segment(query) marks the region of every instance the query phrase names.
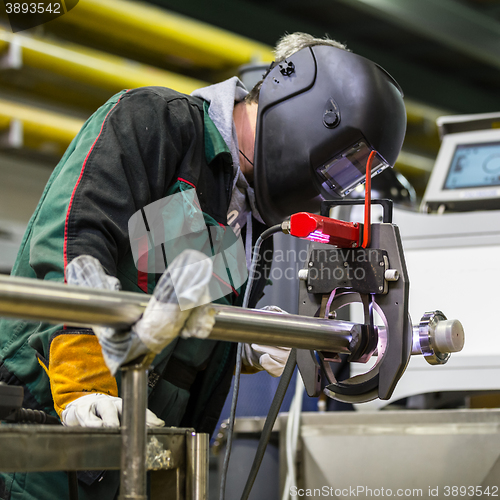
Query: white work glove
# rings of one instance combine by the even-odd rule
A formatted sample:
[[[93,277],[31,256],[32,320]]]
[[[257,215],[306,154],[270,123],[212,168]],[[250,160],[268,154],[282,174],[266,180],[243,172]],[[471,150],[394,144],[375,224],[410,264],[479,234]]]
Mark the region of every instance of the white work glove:
[[[106,394],[93,393],[81,397],[68,404],[61,414],[61,420],[64,426],[103,427],[116,427],[120,426],[120,420],[122,412],[122,399],[118,397],[114,397]],[[148,427],[163,427],[166,423],[157,417],[154,413],[147,409],[146,416],[146,422]]]
[[[105,362],[114,376],[120,366],[150,351],[159,353],[182,332],[182,336],[204,338],[208,336],[215,322],[214,312],[209,306],[203,305],[210,301],[208,285],[212,275],[212,262],[203,253],[193,250],[186,250],[173,260],[168,269],[163,273],[141,318],[131,327],[131,331],[117,331],[110,328],[95,326],[93,329],[101,345]],[[116,278],[108,276],[97,259],[87,255],[82,255],[70,262],[66,268],[66,283],[100,289],[119,290],[121,285]]]
[[[180,334],[186,323],[187,329],[184,336],[194,336],[205,338],[210,333],[215,321],[213,315],[207,314],[210,308],[206,307],[196,308],[201,305],[210,302],[208,287],[212,274],[213,267],[212,261],[203,254],[195,250],[185,250],[171,263],[158,282],[151,298],[141,319],[131,329],[152,352],[159,353],[173,340]],[[192,320],[187,320],[195,313]]]
[[[291,349],[287,347],[280,347],[255,344],[243,344],[242,361],[244,365],[253,368],[267,371],[272,377],[280,377],[282,374],[288,359]],[[274,312],[281,314],[288,314],[277,306],[265,306],[262,310]]]

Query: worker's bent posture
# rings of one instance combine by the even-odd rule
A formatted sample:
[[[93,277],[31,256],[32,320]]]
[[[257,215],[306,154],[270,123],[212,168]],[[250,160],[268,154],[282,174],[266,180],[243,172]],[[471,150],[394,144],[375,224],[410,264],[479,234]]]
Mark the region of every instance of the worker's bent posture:
[[[111,98],[87,121],[55,169],[27,229],[13,271],[13,275],[115,289],[155,293],[145,314],[130,332],[94,331],[5,319],[0,321],[0,381],[25,387],[25,406],[58,414],[65,425],[104,426],[118,425],[121,408],[119,377],[112,375],[123,361],[149,349],[157,353],[149,378],[148,425],[191,426],[199,432],[213,432],[229,388],[235,361],[235,344],[192,337],[205,336],[211,325],[200,306],[213,269],[197,265],[196,272],[179,272],[172,287],[173,276],[139,265],[130,242],[129,221],[133,215],[167,196],[178,195],[182,206],[165,224],[165,236],[172,242],[185,235],[192,215],[201,213],[205,229],[231,226],[237,235],[241,230],[248,258],[257,235],[267,226],[280,222],[294,211],[317,210],[320,197],[341,197],[364,179],[365,159],[372,150],[377,150],[376,172],[394,163],[401,147],[405,126],[405,113],[400,88],[382,68],[350,52],[336,42],[295,33],[282,39],[277,48],[276,62],[263,80],[249,94],[237,78],[184,95],[167,88],[149,87],[123,91]],[[67,497],[67,475],[63,472],[0,474],[0,497],[4,499],[50,500]],[[116,471],[79,473],[80,499],[114,499],[120,486]],[[264,369],[279,377],[288,356],[287,349],[253,345],[244,347],[244,365],[250,369]],[[254,306],[262,293],[270,263],[261,258],[249,305]],[[218,302],[241,305],[243,286],[226,284],[229,290]],[[180,254],[180,269],[187,269],[196,255],[190,251]],[[189,308],[179,307],[182,294],[194,298]]]

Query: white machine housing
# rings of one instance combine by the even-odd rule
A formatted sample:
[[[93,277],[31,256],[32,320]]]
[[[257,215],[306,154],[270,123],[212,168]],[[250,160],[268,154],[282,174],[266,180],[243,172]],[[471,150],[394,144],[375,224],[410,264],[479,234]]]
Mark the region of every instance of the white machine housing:
[[[423,211],[467,211],[478,210],[482,208],[495,209],[500,209],[500,129],[494,129],[450,134],[444,136],[441,147],[424,196],[422,205]]]
[[[448,132],[443,138],[442,145],[422,203],[422,213],[395,207],[393,221],[400,228],[410,282],[409,309],[413,325],[418,324],[423,312],[440,309],[450,318],[457,318],[462,322],[465,333],[465,345],[462,352],[453,354],[447,364],[440,366],[429,366],[422,357],[413,356],[391,399],[357,405],[358,410],[372,410],[409,396],[440,392],[465,392],[500,391],[500,330],[499,326],[500,290],[500,130],[465,130],[487,122],[491,125],[500,121],[500,113],[485,115],[473,115],[467,123],[467,117],[444,117],[439,126]],[[460,170],[452,188],[450,181],[450,170],[457,167],[457,154],[466,150],[466,168],[475,170],[475,175],[467,171],[467,180],[460,182]],[[484,160],[489,158],[491,166],[499,169],[495,179],[492,175],[485,175]],[[362,207],[353,207],[350,220],[363,220]],[[367,366],[351,363],[353,374],[366,372]],[[374,222],[382,215],[374,205],[372,216]],[[438,213],[424,213],[433,209]],[[476,155],[480,161],[473,161]]]

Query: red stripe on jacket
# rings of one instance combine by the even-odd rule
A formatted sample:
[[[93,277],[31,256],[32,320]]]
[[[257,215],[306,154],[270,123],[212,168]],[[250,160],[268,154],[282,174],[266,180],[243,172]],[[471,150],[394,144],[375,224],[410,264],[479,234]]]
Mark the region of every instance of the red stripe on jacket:
[[[117,106],[121,99],[128,91],[122,95],[117,102],[113,107],[106,115],[102,123],[100,131],[98,135],[94,141],[84,160],[80,174],[78,179],[74,187],[70,200],[66,216],[65,224],[64,237],[63,251],[64,259],[64,280],[66,284],[66,267],[68,263],[67,260],[67,253],[68,233],[69,219],[72,206],[76,191],[83,176],[85,169],[87,161],[89,157],[103,130],[103,128],[107,118],[111,112]]]

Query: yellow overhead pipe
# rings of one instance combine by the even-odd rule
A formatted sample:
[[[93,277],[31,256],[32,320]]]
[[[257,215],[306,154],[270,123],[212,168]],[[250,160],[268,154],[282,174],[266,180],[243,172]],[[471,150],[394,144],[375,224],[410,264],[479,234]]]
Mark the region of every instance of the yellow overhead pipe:
[[[11,43],[20,47],[22,64],[32,68],[43,70],[93,86],[116,92],[125,88],[133,88],[152,85],[165,86],[184,93],[191,93],[194,89],[209,85],[204,82],[167,71],[157,69],[98,51],[71,44],[55,43],[23,35],[14,34],[4,30],[0,29],[0,51],[4,52]]]
[[[425,124],[426,127],[429,134],[437,134],[437,128],[436,121],[438,117],[449,114],[451,113],[446,110],[433,107],[411,99],[405,98],[405,105],[409,124]]]
[[[23,146],[28,148],[60,155],[62,155],[83,124],[83,120],[65,116],[60,114],[25,105],[10,102],[4,99],[0,99],[0,130],[5,132],[14,121],[19,121],[22,125],[22,132]]]
[[[402,150],[399,155],[395,164],[395,168],[403,174],[411,176],[420,175],[428,176],[432,170],[435,162],[434,158],[429,158],[422,155]]]
[[[222,69],[235,67],[255,61],[273,61],[273,55],[270,47],[265,44],[253,41],[247,38],[193,19],[188,18],[145,3],[123,0],[79,0],[79,4],[69,12],[53,21],[54,26],[75,26],[83,30],[91,38],[96,35],[107,37],[115,42],[124,42],[150,54],[156,54],[164,60],[168,54],[180,62],[201,68]]]

